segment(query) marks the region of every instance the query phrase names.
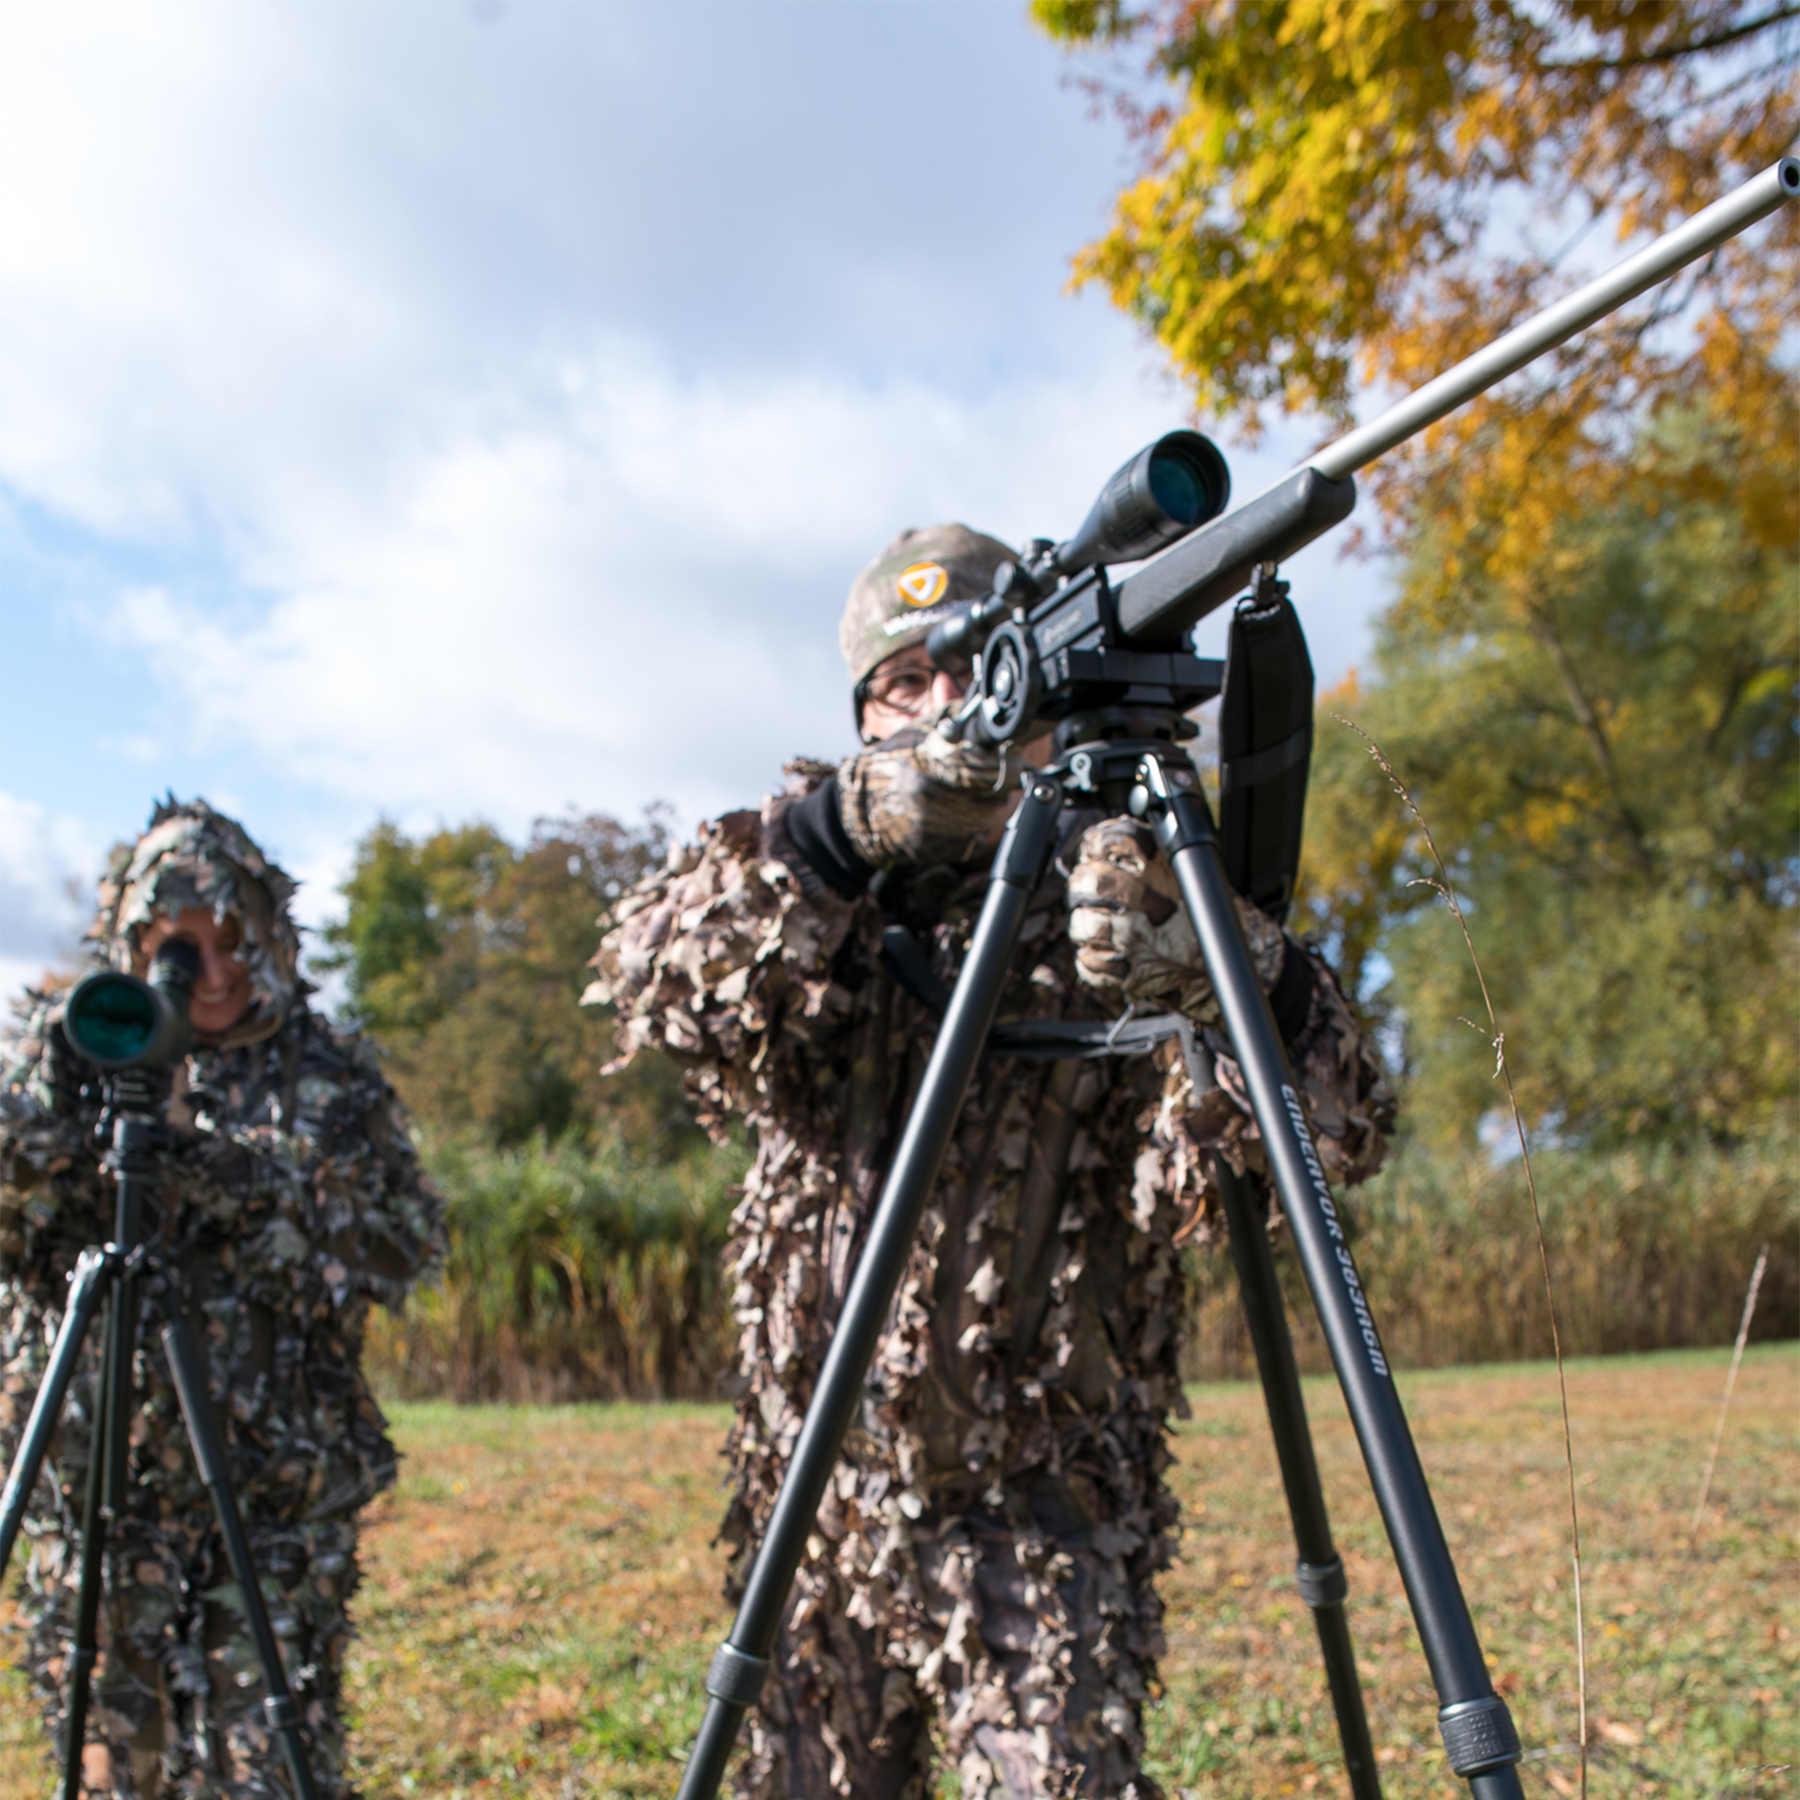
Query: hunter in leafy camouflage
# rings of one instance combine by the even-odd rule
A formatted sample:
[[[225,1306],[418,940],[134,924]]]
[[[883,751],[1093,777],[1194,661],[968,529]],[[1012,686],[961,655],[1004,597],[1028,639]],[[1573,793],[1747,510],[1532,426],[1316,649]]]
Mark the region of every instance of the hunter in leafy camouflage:
[[[294,885],[233,822],[201,803],[165,803],[102,884],[93,939],[118,966],[141,965],[145,930],[196,906],[236,925],[251,990],[242,1020],[176,1067],[147,1222],[156,1247],[142,1290],[127,1515],[113,1527],[90,1734],[86,1791],[134,1796],[275,1796],[288,1792],[279,1750],[259,1711],[264,1686],[207,1493],[194,1466],[157,1333],[172,1309],[185,1305],[205,1349],[228,1462],[322,1795],[348,1796],[340,1688],[356,1569],[357,1510],[395,1479],[395,1451],[360,1367],[369,1304],[397,1304],[442,1250],[442,1207],[422,1179],[402,1113],[367,1043],[316,1016],[297,973],[298,937],[287,911]],[[100,1083],[63,1041],[55,1000],[38,994],[0,1057],[0,1453],[9,1463],[48,1358],[76,1255],[111,1230],[112,1184],[99,1165]],[[92,1330],[26,1520],[25,1663],[42,1691],[48,1723],[60,1740],[100,1342]]]
[[[1213,1236],[1209,1159],[1257,1165],[1261,1146],[1226,1065],[1221,1086],[1197,1095],[1175,1041],[1137,1059],[1031,1062],[990,1051],[976,1073],[870,1373],[866,1399],[829,1487],[736,1779],[739,1795],[915,1800],[929,1793],[934,1752],[955,1764],[968,1800],[1073,1795],[1146,1800],[1162,1791],[1143,1770],[1143,1714],[1164,1640],[1155,1576],[1168,1563],[1178,1519],[1166,1478],[1170,1421],[1183,1410],[1177,1353],[1185,1302],[1179,1238]],[[896,980],[882,954],[884,928],[908,926],[941,985],[954,982],[985,883],[985,862],[909,860],[909,847],[961,829],[987,771],[921,787],[916,743],[892,740],[844,763],[790,765],[784,790],[759,809],[723,816],[626,900],[601,945],[589,998],[619,1008],[621,1060],[652,1046],[678,1057],[703,1124],[717,1133],[746,1122],[757,1150],[735,1218],[731,1267],[742,1389],[729,1441],[731,1594],[735,1600],[781,1481],[884,1174],[938,1025],[917,981]],[[1107,1017],[1136,961],[1121,909],[1147,903],[1131,886],[1131,851],[1096,817],[1071,815],[1059,870],[1078,863],[1088,922],[1089,979],[1078,974],[1068,880],[1054,872],[1032,899],[1001,1019]],[[1318,959],[1263,920],[1253,948],[1266,980],[1300,957],[1302,1009],[1290,1047],[1332,1177],[1353,1182],[1379,1164],[1392,1102],[1334,978]],[[875,819],[905,789],[938,818],[916,832]],[[953,755],[940,737],[928,764]]]

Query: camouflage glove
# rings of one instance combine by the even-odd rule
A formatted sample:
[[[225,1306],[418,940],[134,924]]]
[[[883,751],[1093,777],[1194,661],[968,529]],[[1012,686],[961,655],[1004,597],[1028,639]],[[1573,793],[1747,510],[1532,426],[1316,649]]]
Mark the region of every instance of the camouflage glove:
[[[1077,863],[1067,882],[1078,975],[1085,985],[1112,1000],[1178,1011],[1200,1026],[1219,1023],[1217,1004],[1173,872],[1148,827],[1123,816],[1092,825],[1080,839]],[[1266,991],[1274,987],[1286,957],[1286,940],[1279,926],[1241,897],[1236,902],[1259,980]]]
[[[856,852],[873,867],[956,864],[975,860],[992,850],[1020,795],[1016,775],[1002,752],[951,741],[936,730],[907,729],[841,764],[837,772],[839,816]]]

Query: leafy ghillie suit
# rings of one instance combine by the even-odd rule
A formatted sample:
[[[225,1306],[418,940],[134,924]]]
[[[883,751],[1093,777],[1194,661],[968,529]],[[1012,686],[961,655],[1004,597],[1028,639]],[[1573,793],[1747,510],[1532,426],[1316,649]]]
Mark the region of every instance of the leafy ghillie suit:
[[[272,1796],[287,1793],[279,1751],[259,1711],[264,1685],[207,1493],[194,1466],[158,1336],[163,1319],[184,1306],[204,1347],[229,1467],[322,1794],[347,1795],[340,1685],[357,1569],[357,1511],[395,1479],[395,1450],[360,1367],[370,1303],[397,1304],[442,1251],[442,1204],[423,1181],[401,1110],[368,1044],[310,1010],[288,906],[294,885],[233,822],[200,803],[167,803],[103,883],[92,937],[101,955],[126,968],[150,919],[198,907],[238,920],[253,999],[245,1017],[219,1042],[194,1048],[175,1069],[145,1222],[155,1250],[143,1280],[126,1515],[112,1527],[90,1734],[111,1751],[113,1794]],[[44,1371],[77,1255],[112,1232],[113,1182],[103,1169],[102,1083],[65,1043],[54,998],[33,994],[0,1056],[0,1447],[9,1464]],[[95,1323],[26,1518],[24,1659],[60,1741],[101,1344]]]
[[[1200,1094],[1173,1040],[1133,1060],[1029,1062],[990,1050],[979,1065],[871,1370],[867,1398],[832,1479],[737,1781],[743,1796],[846,1795],[879,1800],[926,1794],[935,1737],[971,1796],[1097,1795],[1142,1800],[1161,1791],[1143,1771],[1143,1714],[1164,1640],[1154,1578],[1170,1559],[1178,1513],[1166,1481],[1171,1420],[1183,1411],[1177,1348],[1185,1304],[1179,1237],[1213,1237],[1208,1160],[1257,1165],[1261,1151],[1229,1066]],[[701,1121],[716,1134],[742,1120],[757,1150],[735,1217],[731,1268],[741,1390],[728,1446],[733,1599],[767,1519],[938,1021],[882,961],[883,928],[906,923],[945,987],[955,980],[984,887],[987,856],[943,858],[943,831],[916,832],[908,796],[921,777],[946,783],[942,754],[906,735],[843,765],[792,764],[784,791],[759,810],[725,815],[628,897],[600,948],[591,998],[618,1006],[623,1060],[654,1046],[679,1058]],[[1330,971],[1258,915],[1253,947],[1266,981],[1301,958],[1291,1046],[1328,1172],[1355,1181],[1378,1165],[1392,1110],[1386,1088]],[[1054,872],[1034,897],[1000,1018],[1101,1017],[1110,1009],[1077,979],[1065,876]],[[1072,817],[1065,852],[1102,888],[1120,875],[1118,823]],[[816,850],[825,818],[888,874],[860,890]],[[934,813],[956,835],[958,799]]]

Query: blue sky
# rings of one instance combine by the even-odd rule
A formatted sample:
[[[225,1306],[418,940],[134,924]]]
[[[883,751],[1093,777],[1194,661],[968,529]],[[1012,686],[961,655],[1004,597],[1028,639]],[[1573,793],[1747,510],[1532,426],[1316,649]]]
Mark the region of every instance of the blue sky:
[[[570,805],[631,815],[661,797],[689,821],[761,793],[789,753],[839,754],[850,742],[834,620],[851,575],[900,527],[956,516],[1010,540],[1072,528],[1115,463],[1188,412],[1150,345],[1098,295],[1065,292],[1067,257],[1101,227],[1131,158],[1022,9],[992,0],[785,0],[772,5],[319,4],[29,9],[12,18],[0,71],[0,150],[32,176],[0,188],[0,692],[0,991],[67,951],[104,845],[134,833],[163,789],[224,804],[304,880],[303,917],[326,917],[356,837],[383,814],[413,829],[483,815],[509,831]],[[1293,565],[1322,681],[1363,654],[1381,574],[1320,545]],[[1245,455],[1222,433],[1241,496],[1293,463],[1310,440],[1299,428]]]

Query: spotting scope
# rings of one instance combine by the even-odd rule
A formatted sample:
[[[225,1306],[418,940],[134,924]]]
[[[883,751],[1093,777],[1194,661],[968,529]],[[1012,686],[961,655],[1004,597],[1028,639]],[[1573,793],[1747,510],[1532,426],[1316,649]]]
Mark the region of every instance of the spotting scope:
[[[193,1042],[188,1008],[201,965],[197,948],[187,937],[171,937],[156,950],[147,979],[111,969],[88,974],[71,992],[62,1018],[62,1032],[73,1050],[96,1067],[107,1071],[168,1066],[184,1054]]]

